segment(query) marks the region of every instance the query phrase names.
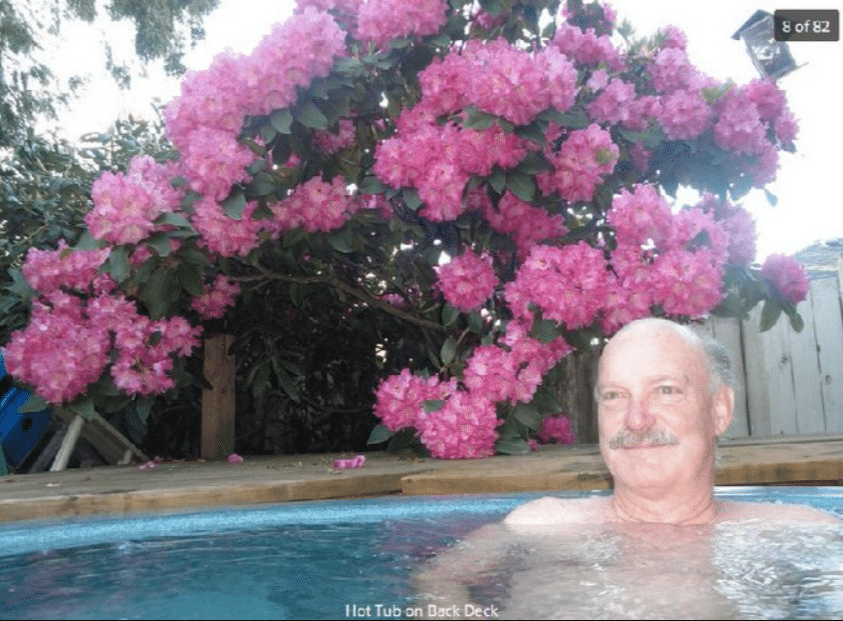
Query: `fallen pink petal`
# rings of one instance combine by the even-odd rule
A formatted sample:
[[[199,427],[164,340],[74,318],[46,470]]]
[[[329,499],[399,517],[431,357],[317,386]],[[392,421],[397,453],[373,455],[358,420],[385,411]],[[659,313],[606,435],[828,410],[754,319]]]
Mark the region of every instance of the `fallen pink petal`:
[[[333,467],[336,469],[353,469],[362,468],[365,464],[366,458],[362,455],[358,455],[350,459],[341,459],[333,461]]]
[[[227,461],[228,463],[235,464],[243,463],[244,459],[243,457],[235,453],[232,453],[232,454],[228,456]]]

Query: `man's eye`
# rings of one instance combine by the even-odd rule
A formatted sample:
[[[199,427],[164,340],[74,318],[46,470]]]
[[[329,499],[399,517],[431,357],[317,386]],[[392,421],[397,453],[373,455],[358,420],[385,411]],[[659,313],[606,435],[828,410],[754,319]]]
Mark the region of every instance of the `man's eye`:
[[[659,394],[666,395],[674,395],[679,394],[679,390],[673,386],[665,385],[663,386],[659,386],[658,389]]]
[[[607,391],[603,393],[602,397],[603,401],[616,399],[620,397],[620,393],[617,391]]]

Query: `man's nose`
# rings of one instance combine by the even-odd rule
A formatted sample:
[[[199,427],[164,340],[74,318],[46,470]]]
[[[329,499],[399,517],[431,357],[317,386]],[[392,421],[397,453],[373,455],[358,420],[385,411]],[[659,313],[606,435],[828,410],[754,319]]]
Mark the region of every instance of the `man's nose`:
[[[629,402],[626,414],[625,421],[626,427],[632,431],[642,431],[647,429],[653,425],[655,419],[649,412],[648,403],[643,399],[632,398]]]

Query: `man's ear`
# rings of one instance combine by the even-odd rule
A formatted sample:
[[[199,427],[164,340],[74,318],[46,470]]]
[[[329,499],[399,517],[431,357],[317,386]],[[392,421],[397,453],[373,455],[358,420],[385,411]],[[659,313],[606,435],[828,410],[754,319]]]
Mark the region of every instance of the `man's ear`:
[[[727,430],[733,419],[735,397],[734,390],[730,387],[724,384],[717,391],[713,396],[712,401],[712,411],[715,435],[719,436]]]

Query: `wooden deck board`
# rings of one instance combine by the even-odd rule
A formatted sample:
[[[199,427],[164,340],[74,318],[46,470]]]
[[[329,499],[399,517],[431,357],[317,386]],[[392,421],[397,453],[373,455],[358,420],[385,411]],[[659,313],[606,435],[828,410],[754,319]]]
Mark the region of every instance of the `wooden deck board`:
[[[189,510],[204,507],[401,494],[496,493],[522,491],[607,489],[612,481],[594,444],[565,447],[546,447],[524,456],[499,456],[482,460],[452,461],[401,458],[380,453],[369,453],[364,469],[333,471],[331,461],[340,455],[311,455],[264,457],[247,457],[242,465],[216,461],[195,462],[166,462],[151,470],[141,470],[136,466],[118,466],[23,475],[11,475],[0,479],[0,521],[99,514]],[[719,447],[717,485],[790,484],[804,482],[828,485],[843,485],[843,437],[814,436],[810,437],[783,437],[732,442]]]

